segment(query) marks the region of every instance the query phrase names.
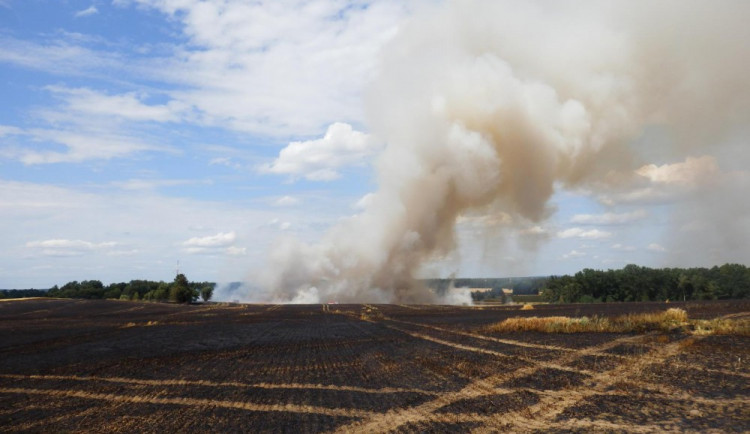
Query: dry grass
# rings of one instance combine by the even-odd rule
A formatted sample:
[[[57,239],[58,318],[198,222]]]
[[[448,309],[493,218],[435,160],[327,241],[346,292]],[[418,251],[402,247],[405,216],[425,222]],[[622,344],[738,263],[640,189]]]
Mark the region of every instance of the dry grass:
[[[717,319],[705,320],[694,320],[690,322],[693,327],[693,334],[700,335],[731,335],[750,336],[750,319],[731,319],[715,318]]]
[[[159,325],[159,321],[149,321],[147,322],[139,323],[133,322],[129,322],[122,326],[121,327],[121,328],[142,327],[147,327]]]
[[[43,298],[41,297],[23,297],[21,298],[6,298],[0,299],[0,302],[21,301],[30,300],[37,300]]]
[[[521,308],[521,310],[532,310],[534,309],[533,305],[532,305],[528,303],[526,304],[524,304]]]
[[[658,331],[667,331],[682,327],[690,329],[696,334],[737,334],[746,335],[750,334],[750,320],[717,319],[713,320],[689,320],[687,313],[683,309],[671,308],[662,312],[625,315],[611,318],[599,317],[587,317],[573,318],[561,316],[544,317],[510,318],[498,323],[485,327],[486,332],[512,332],[533,331],[551,333],[607,332],[620,333]]]
[[[369,321],[380,320],[384,319],[383,313],[376,308],[368,305],[365,305],[362,309],[360,315],[360,319],[364,321]]]

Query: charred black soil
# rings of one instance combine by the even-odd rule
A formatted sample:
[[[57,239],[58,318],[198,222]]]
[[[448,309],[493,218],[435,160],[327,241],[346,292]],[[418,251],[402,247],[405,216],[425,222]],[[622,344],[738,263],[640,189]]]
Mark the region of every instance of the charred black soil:
[[[637,334],[595,333],[485,332],[485,327],[511,317],[546,316],[613,316],[681,307],[692,318],[738,317],[750,312],[749,302],[631,303],[579,305],[537,305],[532,311],[510,306],[480,307],[373,305],[177,305],[133,302],[36,299],[0,302],[0,432],[487,432],[622,431],[647,432],[697,430],[747,431],[750,427],[750,338],[743,336],[701,336],[679,331]]]

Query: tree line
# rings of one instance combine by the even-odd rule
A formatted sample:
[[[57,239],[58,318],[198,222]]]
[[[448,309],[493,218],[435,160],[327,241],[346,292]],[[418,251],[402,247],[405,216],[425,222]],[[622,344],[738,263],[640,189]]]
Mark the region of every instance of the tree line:
[[[666,268],[656,269],[630,264],[619,270],[601,270],[585,269],[573,275],[553,276],[547,280],[541,291],[542,296],[546,301],[563,303],[584,302],[648,301],[685,300],[737,299],[750,297],[750,268],[740,264],[726,264],[709,268]]]
[[[47,296],[47,290],[37,289],[4,289],[0,291],[0,299],[7,299],[34,297],[43,297]]]
[[[72,281],[60,287],[56,285],[46,292],[46,297],[69,298],[100,299],[136,300],[159,301],[168,301],[182,303],[197,301],[199,297],[206,301],[211,299],[216,284],[212,282],[191,282],[182,274],[178,274],[172,282],[141,280],[131,280],[130,282],[114,283],[104,286],[100,280]]]

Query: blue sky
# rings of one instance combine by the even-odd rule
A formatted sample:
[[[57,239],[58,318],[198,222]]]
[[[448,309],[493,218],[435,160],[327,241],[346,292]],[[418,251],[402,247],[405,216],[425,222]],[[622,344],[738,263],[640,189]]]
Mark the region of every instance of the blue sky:
[[[100,279],[106,283],[136,279],[172,280],[177,265],[192,280],[230,281],[251,279],[264,266],[268,252],[281,236],[291,236],[313,243],[342,218],[358,213],[361,199],[379,188],[373,164],[386,144],[371,137],[363,97],[377,72],[382,50],[429,1],[377,1],[241,2],[218,0],[0,0],[0,263],[0,288],[45,288],[72,280]],[[421,272],[424,276],[503,276],[571,273],[583,268],[618,268],[628,263],[691,266],[746,260],[744,249],[695,256],[684,252],[684,243],[675,241],[676,228],[687,234],[713,221],[685,215],[680,203],[704,179],[731,166],[744,151],[711,154],[701,150],[677,155],[654,151],[665,134],[656,127],[639,134],[644,149],[640,175],[651,184],[606,191],[556,184],[548,218],[506,231],[486,231],[475,214],[458,220],[459,255],[425,264]],[[744,136],[734,136],[735,149],[744,149]],[[743,238],[747,233],[745,209],[741,210]],[[725,247],[719,240],[704,251]]]

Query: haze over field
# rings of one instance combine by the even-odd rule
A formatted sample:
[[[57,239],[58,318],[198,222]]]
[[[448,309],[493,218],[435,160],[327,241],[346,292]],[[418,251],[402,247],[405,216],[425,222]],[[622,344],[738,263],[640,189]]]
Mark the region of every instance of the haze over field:
[[[0,287],[44,287],[70,280],[170,279],[176,263],[193,280],[254,280],[260,287],[221,296],[256,301],[441,301],[415,282],[415,277],[480,276],[568,273],[584,268],[617,268],[631,262],[652,266],[709,266],[726,262],[746,262],[750,252],[749,171],[750,88],[745,83],[750,63],[747,1],[584,2],[459,1],[285,2],[116,0],[112,2],[73,2],[34,7],[23,1],[0,1],[0,70],[7,103],[0,113],[0,239]]]

